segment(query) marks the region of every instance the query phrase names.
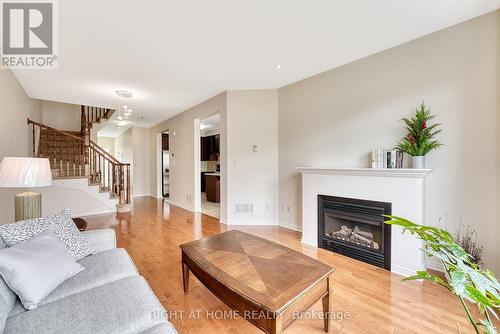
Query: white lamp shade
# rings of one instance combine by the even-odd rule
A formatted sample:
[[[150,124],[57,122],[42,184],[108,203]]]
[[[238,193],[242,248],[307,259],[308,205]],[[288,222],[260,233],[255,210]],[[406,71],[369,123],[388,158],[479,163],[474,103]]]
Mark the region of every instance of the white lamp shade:
[[[49,160],[45,158],[8,157],[4,157],[0,164],[0,187],[14,187],[19,188],[24,187],[28,188],[33,187],[40,187],[52,185],[52,175]]]

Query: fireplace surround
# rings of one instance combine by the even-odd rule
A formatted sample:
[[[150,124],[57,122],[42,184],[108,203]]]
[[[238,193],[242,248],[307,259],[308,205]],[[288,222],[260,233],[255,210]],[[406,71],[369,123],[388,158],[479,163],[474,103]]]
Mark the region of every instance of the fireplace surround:
[[[383,223],[387,219],[383,215],[390,215],[392,207],[391,203],[361,199],[322,195],[318,195],[318,247],[378,266],[387,270],[391,270],[391,226]]]
[[[392,215],[404,217],[418,224],[425,224],[424,215],[425,200],[424,193],[424,183],[426,175],[432,171],[428,169],[386,169],[352,168],[306,167],[299,167],[298,170],[301,174],[301,215],[302,243],[318,248],[318,195],[324,195],[349,198],[363,199],[391,203],[391,209]],[[391,226],[391,238],[390,271],[408,277],[427,265],[421,249],[423,245],[422,241],[408,233],[403,234],[400,226]]]

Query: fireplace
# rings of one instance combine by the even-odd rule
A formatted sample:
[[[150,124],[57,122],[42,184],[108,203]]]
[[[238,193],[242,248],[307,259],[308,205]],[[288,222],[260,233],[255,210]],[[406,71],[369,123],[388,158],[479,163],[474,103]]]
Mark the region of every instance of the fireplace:
[[[318,195],[318,247],[325,249],[390,270],[391,266],[391,226],[383,223],[387,219],[383,215],[391,215],[391,203],[322,195]]]

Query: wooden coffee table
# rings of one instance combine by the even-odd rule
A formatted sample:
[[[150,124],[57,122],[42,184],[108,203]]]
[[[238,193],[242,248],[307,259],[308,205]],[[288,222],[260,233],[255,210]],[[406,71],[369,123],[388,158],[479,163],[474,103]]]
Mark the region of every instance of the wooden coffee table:
[[[325,332],[329,331],[330,323],[328,314],[331,308],[331,300],[332,282],[330,276],[334,272],[333,268],[318,261],[288,248],[264,239],[242,232],[233,230],[181,245],[184,292],[188,294],[189,276],[190,271],[213,293],[230,307],[246,319],[267,333],[280,333],[296,319],[298,313],[306,310],[322,297],[324,325]]]

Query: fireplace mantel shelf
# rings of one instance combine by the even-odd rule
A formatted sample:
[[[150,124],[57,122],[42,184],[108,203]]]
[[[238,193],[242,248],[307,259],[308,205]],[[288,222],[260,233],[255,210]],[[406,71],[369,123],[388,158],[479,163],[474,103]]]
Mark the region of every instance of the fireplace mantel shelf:
[[[423,178],[433,170],[431,169],[410,169],[406,168],[400,169],[386,169],[364,168],[339,168],[317,167],[297,167],[298,171],[304,174],[336,175],[366,176],[389,177],[412,178]]]

